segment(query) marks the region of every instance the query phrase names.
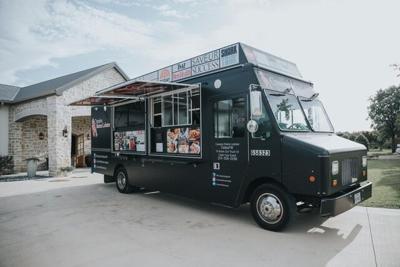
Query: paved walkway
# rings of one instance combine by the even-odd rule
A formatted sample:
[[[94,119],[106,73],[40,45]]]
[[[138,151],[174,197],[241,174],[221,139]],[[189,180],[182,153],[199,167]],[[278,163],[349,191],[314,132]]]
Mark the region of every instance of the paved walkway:
[[[357,207],[337,217],[326,220],[322,219],[316,214],[303,214],[298,216],[296,223],[284,232],[276,233],[262,230],[254,223],[246,206],[236,210],[227,209],[159,193],[142,193],[126,195],[118,193],[113,184],[103,184],[101,176],[82,173],[67,177],[16,182],[0,183],[0,266],[192,266],[396,266],[400,266],[400,210]]]

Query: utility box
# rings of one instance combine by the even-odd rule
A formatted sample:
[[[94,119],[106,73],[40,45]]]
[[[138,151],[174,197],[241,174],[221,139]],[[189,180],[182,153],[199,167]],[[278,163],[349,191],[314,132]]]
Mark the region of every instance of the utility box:
[[[34,157],[26,159],[27,163],[27,176],[30,178],[32,178],[36,176],[37,168],[37,162],[40,160],[37,158]]]

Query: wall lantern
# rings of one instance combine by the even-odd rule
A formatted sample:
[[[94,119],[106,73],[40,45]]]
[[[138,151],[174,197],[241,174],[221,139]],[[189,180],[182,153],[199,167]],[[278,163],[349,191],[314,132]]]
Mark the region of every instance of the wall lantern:
[[[68,136],[68,132],[67,127],[66,125],[62,131],[62,133],[63,137],[67,137]]]
[[[90,134],[87,134],[86,136],[87,140],[90,140]]]
[[[39,134],[39,140],[43,140],[44,139],[44,135],[41,131]]]

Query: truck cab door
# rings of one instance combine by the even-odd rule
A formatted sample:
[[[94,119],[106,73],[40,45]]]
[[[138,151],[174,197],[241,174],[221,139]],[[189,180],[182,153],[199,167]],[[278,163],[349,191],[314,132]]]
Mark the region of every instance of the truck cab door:
[[[269,178],[281,183],[281,138],[279,132],[273,127],[273,114],[269,113],[266,99],[263,94],[262,90],[250,90],[250,116],[251,120],[256,122],[257,126],[257,130],[250,134],[249,143],[249,165],[248,174],[249,178],[246,182],[250,183],[253,179],[262,178]]]
[[[221,97],[215,97],[210,100],[208,109],[212,108],[213,120],[210,142],[211,165],[210,178],[210,188],[213,202],[224,204],[230,206],[234,206],[242,182],[246,173],[248,162],[248,132],[246,129],[246,123],[248,119],[248,99],[246,94],[237,94],[233,95],[225,95]]]

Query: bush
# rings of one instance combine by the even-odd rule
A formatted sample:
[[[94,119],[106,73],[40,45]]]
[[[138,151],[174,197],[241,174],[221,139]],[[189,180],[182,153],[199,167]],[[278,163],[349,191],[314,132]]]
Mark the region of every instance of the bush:
[[[86,155],[85,158],[85,163],[87,167],[91,167],[92,163],[92,158],[90,154],[88,155]]]
[[[13,166],[12,156],[0,156],[0,175],[12,174],[13,173],[14,165]]]

